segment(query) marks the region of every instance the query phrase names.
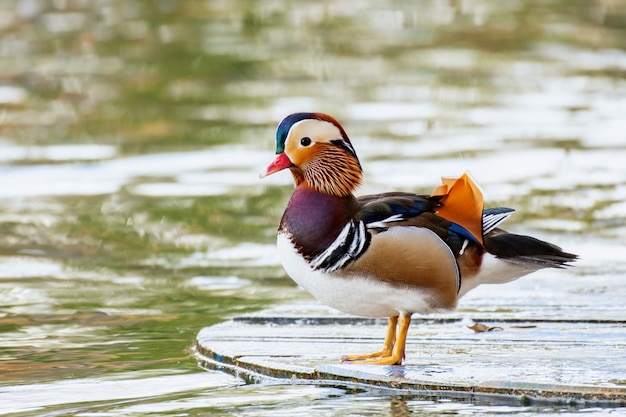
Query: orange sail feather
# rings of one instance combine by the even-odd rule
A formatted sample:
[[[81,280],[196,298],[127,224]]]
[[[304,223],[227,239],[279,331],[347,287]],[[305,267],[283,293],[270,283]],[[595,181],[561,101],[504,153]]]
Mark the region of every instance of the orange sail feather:
[[[448,220],[458,224],[464,228],[475,237],[477,241],[483,244],[482,219],[484,204],[483,195],[481,189],[466,171],[460,178],[442,178],[442,184],[434,189],[432,196],[444,196],[441,200],[442,206],[437,211],[438,215]]]

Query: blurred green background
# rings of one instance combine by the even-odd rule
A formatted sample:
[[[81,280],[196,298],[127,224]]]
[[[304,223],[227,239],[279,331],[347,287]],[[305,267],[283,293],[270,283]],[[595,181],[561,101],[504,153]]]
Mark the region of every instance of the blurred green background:
[[[428,193],[443,175],[457,175],[469,169],[481,184],[490,203],[509,205],[519,210],[508,226],[544,237],[587,256],[572,275],[623,275],[626,214],[626,3],[608,0],[498,1],[493,0],[395,1],[1,0],[0,5],[0,397],[5,412],[30,413],[10,399],[29,398],[45,413],[67,414],[97,410],[126,416],[119,391],[103,389],[102,397],[85,396],[88,406],[76,408],[69,394],[78,382],[98,392],[97,381],[188,375],[177,388],[159,394],[149,382],[133,397],[161,412],[173,394],[179,399],[203,398],[206,404],[180,408],[182,414],[206,413],[214,405],[221,415],[282,410],[300,394],[304,400],[346,395],[333,392],[293,394],[282,389],[262,393],[276,401],[256,407],[242,390],[220,395],[242,395],[240,403],[220,404],[212,387],[223,383],[219,375],[199,371],[186,350],[200,329],[233,316],[309,296],[299,290],[283,272],[273,250],[275,228],[293,187],[288,174],[260,181],[257,174],[273,158],[274,128],[284,115],[297,111],[323,111],[341,120],[363,162],[367,178],[361,193],[398,189]],[[348,398],[327,415],[342,415],[357,406]],[[367,409],[388,408],[388,400],[372,400]],[[44,390],[49,396],[26,395]]]

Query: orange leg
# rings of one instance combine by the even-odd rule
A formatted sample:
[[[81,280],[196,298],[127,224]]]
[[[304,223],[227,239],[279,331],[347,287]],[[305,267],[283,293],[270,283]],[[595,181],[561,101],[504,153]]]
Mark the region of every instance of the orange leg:
[[[399,317],[389,317],[389,322],[387,332],[383,348],[381,351],[366,355],[351,355],[342,357],[342,362],[349,362],[357,364],[377,364],[384,365],[401,364],[405,356],[405,348],[408,329],[410,325],[411,316],[401,316]],[[396,335],[396,328],[398,329]]]
[[[351,355],[342,356],[341,361],[344,362],[360,361],[366,359],[374,358],[391,356],[394,344],[395,344],[397,321],[398,323],[398,316],[388,317],[388,323],[387,332],[382,350],[380,351],[369,354]]]

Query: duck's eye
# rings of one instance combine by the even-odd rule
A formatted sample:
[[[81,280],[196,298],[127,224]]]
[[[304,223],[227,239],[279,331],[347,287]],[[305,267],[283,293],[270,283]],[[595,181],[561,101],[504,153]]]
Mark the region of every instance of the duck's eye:
[[[310,145],[312,142],[311,138],[307,137],[303,137],[300,141],[300,144],[305,147]]]

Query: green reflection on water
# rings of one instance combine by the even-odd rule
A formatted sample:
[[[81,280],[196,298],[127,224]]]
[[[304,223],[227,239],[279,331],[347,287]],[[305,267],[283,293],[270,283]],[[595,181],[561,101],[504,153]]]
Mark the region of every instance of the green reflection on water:
[[[268,241],[268,216],[262,214],[273,208],[273,192],[246,199],[215,197],[182,200],[143,198],[122,195],[115,199],[115,210],[103,210],[112,201],[110,196],[56,200],[63,210],[54,226],[44,229],[17,222],[3,224],[5,239],[11,239],[12,245],[4,245],[5,256],[36,252],[42,258],[62,261],[66,271],[58,276],[20,279],[17,286],[38,291],[44,288],[46,298],[44,312],[34,314],[27,309],[19,314],[7,313],[0,321],[4,333],[23,340],[23,344],[5,350],[3,381],[8,382],[44,381],[114,371],[174,368],[192,370],[196,366],[185,351],[200,328],[219,322],[233,315],[258,310],[279,297],[273,293],[293,286],[276,267],[249,268],[235,264],[228,266],[177,266],[177,262],[186,255],[205,250],[213,235],[222,242]],[[234,276],[256,280],[229,290],[202,289],[188,283],[195,276]],[[203,238],[180,244],[178,240],[196,235]],[[156,265],[145,261],[151,256],[163,261]],[[253,292],[249,285],[264,285],[264,290]],[[35,341],[37,347],[24,349]],[[28,337],[29,329],[38,329]]]

